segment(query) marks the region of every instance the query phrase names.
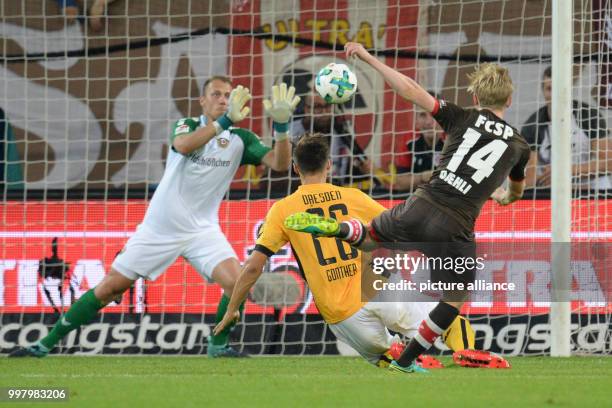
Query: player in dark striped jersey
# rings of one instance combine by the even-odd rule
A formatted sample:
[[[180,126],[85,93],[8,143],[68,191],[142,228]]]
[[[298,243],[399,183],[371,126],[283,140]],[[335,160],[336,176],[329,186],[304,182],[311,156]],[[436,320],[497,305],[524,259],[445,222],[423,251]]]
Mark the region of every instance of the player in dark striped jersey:
[[[529,159],[529,146],[523,137],[503,119],[506,110],[511,104],[513,88],[507,69],[495,64],[481,64],[469,78],[475,108],[465,109],[454,104],[436,99],[412,79],[392,69],[370,54],[359,43],[347,43],[345,49],[348,57],[357,57],[377,70],[397,93],[426,111],[431,113],[447,134],[440,162],[428,184],[421,186],[408,200],[377,216],[367,227],[355,219],[336,224],[324,223],[316,215],[300,213],[291,215],[289,222],[297,230],[325,236],[336,236],[363,250],[372,250],[379,246],[392,246],[398,243],[430,243],[423,252],[428,256],[475,258],[474,225],[484,203],[490,196],[503,206],[522,198],[525,167]],[[467,297],[467,291],[444,292],[442,299],[421,324],[417,333],[398,360],[393,362],[389,369],[402,372],[423,372],[414,362],[417,356],[427,350],[456,317]],[[466,284],[474,280],[474,269],[460,273],[450,270],[432,270],[432,277],[443,282],[458,282]],[[508,190],[500,187],[509,177]]]

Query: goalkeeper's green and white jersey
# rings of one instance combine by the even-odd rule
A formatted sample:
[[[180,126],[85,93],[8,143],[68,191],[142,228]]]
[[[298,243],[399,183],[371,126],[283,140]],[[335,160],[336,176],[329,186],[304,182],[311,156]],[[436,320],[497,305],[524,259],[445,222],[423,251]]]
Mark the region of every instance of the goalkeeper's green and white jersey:
[[[262,143],[257,135],[246,129],[231,127],[195,151],[187,155],[183,155],[173,150],[172,143],[175,137],[195,131],[197,128],[205,125],[206,118],[202,116],[198,118],[183,118],[175,123],[169,142],[170,146],[165,170],[162,178],[152,198],[143,222],[148,228],[168,234],[198,233],[204,227],[213,223],[218,223],[218,208],[239,166],[245,164],[259,165],[262,159],[271,149]]]

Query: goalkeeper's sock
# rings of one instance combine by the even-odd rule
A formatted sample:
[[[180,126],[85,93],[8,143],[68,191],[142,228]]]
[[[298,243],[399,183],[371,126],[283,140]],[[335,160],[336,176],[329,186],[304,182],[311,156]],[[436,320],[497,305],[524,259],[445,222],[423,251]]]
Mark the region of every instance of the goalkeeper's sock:
[[[229,340],[229,335],[232,329],[236,323],[234,322],[226,327],[223,331],[216,335],[211,335],[209,340],[212,345],[224,345],[228,344]],[[228,307],[230,300],[224,293],[219,303],[216,315],[216,324],[220,323],[223,319]],[[244,302],[239,308],[241,315],[244,308]]]
[[[71,331],[91,321],[104,306],[94,295],[94,289],[91,289],[78,299],[63,316],[61,316],[49,334],[39,342],[47,349],[50,350],[56,346],[59,341]]]
[[[439,302],[437,306],[430,312],[429,317],[421,322],[417,333],[397,360],[398,364],[403,367],[407,367],[411,365],[419,355],[428,350],[439,336],[451,325],[459,313],[459,310],[447,303]]]
[[[345,241],[353,246],[358,246],[362,243],[365,238],[367,233],[367,229],[360,221],[355,219],[351,219],[351,220],[340,223],[338,232],[337,237]]]

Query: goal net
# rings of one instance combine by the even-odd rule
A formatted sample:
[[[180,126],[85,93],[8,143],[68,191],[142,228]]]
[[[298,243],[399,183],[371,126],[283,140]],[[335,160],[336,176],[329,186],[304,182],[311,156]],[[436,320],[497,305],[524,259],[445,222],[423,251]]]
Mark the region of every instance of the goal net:
[[[273,84],[284,81],[295,86],[302,99],[291,126],[295,137],[305,131],[318,131],[330,136],[334,183],[360,188],[389,207],[405,199],[437,164],[444,135],[432,128],[429,117],[395,95],[376,72],[363,64],[344,61],[343,43],[358,41],[388,64],[421,83],[438,96],[462,106],[471,106],[466,75],[480,62],[498,62],[508,68],[516,88],[506,120],[524,134],[534,150],[527,176],[528,190],[522,200],[506,208],[487,202],[477,223],[476,237],[498,251],[485,272],[490,281],[514,281],[517,291],[475,298],[462,309],[475,328],[478,347],[506,354],[548,354],[550,349],[550,263],[551,215],[550,187],[551,139],[549,121],[551,42],[551,1],[512,0],[504,1],[350,0],[112,1],[102,19],[91,17],[81,4],[75,21],[64,17],[63,1],[0,2],[1,59],[0,74],[0,186],[4,200],[0,204],[0,354],[30,344],[45,335],[75,299],[100,282],[142,218],[164,170],[171,126],[179,118],[202,115],[198,99],[206,78],[223,74],[252,90],[251,115],[241,126],[251,129],[271,145],[271,124],[264,118],[262,102]],[[572,244],[559,244],[572,254],[572,347],[575,353],[612,353],[610,312],[612,215],[608,205],[612,190],[612,146],[609,135],[612,70],[612,10],[608,0],[575,0],[574,5],[574,46],[572,150]],[[204,354],[221,294],[219,286],[206,281],[181,258],[154,282],[139,280],[92,323],[70,334],[56,351],[64,353],[153,354]],[[352,350],[336,341],[317,311],[314,300],[289,246],[272,256],[263,275],[249,297],[243,319],[232,333],[231,342],[252,354],[348,354]],[[260,224],[274,201],[294,191],[300,182],[294,173],[269,171],[262,166],[241,166],[219,211],[219,223],[242,262],[252,251]],[[330,108],[312,96],[313,76],[319,69],[331,61],[347,62],[358,77],[358,94],[347,104]]]

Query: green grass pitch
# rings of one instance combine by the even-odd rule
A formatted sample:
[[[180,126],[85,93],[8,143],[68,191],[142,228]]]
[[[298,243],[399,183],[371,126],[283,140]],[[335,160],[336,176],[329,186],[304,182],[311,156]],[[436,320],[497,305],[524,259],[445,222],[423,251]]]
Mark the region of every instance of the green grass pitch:
[[[65,405],[91,408],[98,407],[228,407],[246,406],[253,407],[317,407],[321,406],[376,407],[464,406],[469,407],[568,407],[611,406],[612,357],[575,357],[564,359],[554,359],[547,357],[525,357],[508,359],[513,366],[510,370],[470,369],[453,366],[449,359],[443,359],[448,368],[433,371],[428,375],[408,375],[391,373],[371,366],[359,358],[339,357],[280,357],[212,360],[204,357],[100,357],[71,356],[40,359],[7,359],[0,356],[0,387],[68,387],[71,399]],[[35,406],[63,406],[65,403],[40,403]],[[22,402],[15,406],[24,407],[30,405]],[[0,402],[0,407],[13,405]]]

